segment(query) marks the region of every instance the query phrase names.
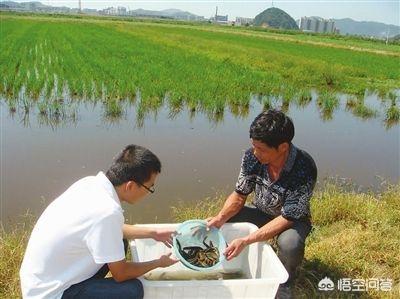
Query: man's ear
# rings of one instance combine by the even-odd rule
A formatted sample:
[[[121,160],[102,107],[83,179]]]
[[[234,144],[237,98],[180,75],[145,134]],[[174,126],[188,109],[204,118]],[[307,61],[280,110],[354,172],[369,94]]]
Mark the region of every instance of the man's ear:
[[[137,186],[136,182],[132,181],[128,181],[127,183],[126,181],[125,188],[124,187],[125,191],[131,191],[135,188],[137,188]]]
[[[288,144],[290,143],[285,142],[281,144],[278,146],[279,153],[280,151],[281,153],[286,151],[289,150],[290,145]]]

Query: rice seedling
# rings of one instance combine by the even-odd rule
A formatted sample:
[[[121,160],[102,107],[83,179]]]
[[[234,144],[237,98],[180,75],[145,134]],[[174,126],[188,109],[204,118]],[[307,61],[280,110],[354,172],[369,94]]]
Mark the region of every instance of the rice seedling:
[[[22,86],[20,91],[19,91],[17,99],[19,104],[20,104],[25,114],[27,114],[29,113],[33,103],[30,100],[26,94],[26,91],[25,86]]]
[[[311,91],[309,90],[301,89],[297,95],[296,98],[296,104],[300,107],[305,107],[309,105],[312,100]]]
[[[17,99],[13,98],[8,98],[6,101],[7,104],[10,112],[12,115],[16,113],[17,109]]]
[[[387,98],[391,101],[393,102],[391,103],[398,101],[399,101],[399,95],[394,91],[389,91],[387,95]]]
[[[400,110],[397,104],[396,103],[392,103],[386,111],[385,116],[386,114],[385,121],[388,123],[393,123],[391,124],[398,123],[400,119]]]
[[[105,117],[108,119],[117,119],[121,117],[123,113],[123,108],[122,103],[120,100],[116,99],[111,99],[113,100],[109,100],[105,101],[104,105],[105,111]]]
[[[263,111],[266,111],[272,108],[273,108],[272,102],[271,101],[271,97],[267,96],[264,96],[262,99]]]
[[[376,117],[378,115],[378,111],[365,105],[364,97],[356,98],[358,97],[349,97],[347,100],[346,105],[346,109],[350,111],[357,117],[359,117],[363,119],[368,119]]]
[[[55,98],[49,103],[48,104],[48,113],[49,117],[54,118],[61,118],[65,116],[66,115],[65,110],[65,105],[63,105],[63,100],[61,99],[55,99]]]
[[[385,117],[384,122],[387,129],[388,129],[395,125],[399,123],[400,119],[400,110],[399,106],[400,98],[398,94],[398,92],[392,92],[394,91],[390,92],[389,92],[387,96],[389,102],[388,104],[390,105],[386,105],[385,110]]]
[[[331,120],[333,116],[333,112],[339,107],[340,103],[340,102],[338,98],[335,94],[326,91],[319,94],[316,102],[318,106],[320,111],[321,117],[324,120]]]
[[[248,117],[250,110],[250,102],[252,97],[250,97],[245,101],[241,101],[241,103],[230,103],[229,106],[230,112],[236,117],[246,119],[244,118]]]
[[[39,112],[40,115],[47,115],[48,113],[48,103],[44,100],[39,100],[37,103],[37,108]]]

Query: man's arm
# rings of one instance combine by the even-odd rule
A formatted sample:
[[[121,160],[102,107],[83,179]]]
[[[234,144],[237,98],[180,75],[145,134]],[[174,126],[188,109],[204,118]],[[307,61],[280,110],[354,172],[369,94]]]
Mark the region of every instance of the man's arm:
[[[123,224],[123,237],[126,239],[136,239],[151,238],[157,241],[163,242],[167,247],[171,247],[172,241],[172,235],[175,231],[171,229],[161,229],[163,228],[158,229],[149,227],[142,227],[135,225]]]
[[[292,227],[293,223],[294,222],[287,219],[280,215],[269,222],[256,231],[244,238],[247,246],[253,243],[261,241],[265,241],[272,238],[291,227]]]
[[[117,282],[121,282],[139,277],[150,271],[159,267],[167,267],[174,264],[179,261],[177,259],[171,258],[171,252],[170,254],[164,255],[159,258],[151,261],[143,262],[128,262],[125,260],[109,263],[108,264],[109,269],[113,277]]]
[[[223,207],[217,216],[213,217],[210,219],[208,219],[207,224],[210,228],[212,226],[220,228],[225,222],[238,213],[244,205],[246,201],[247,196],[246,195],[242,195],[234,191],[234,192],[230,194],[225,202]]]
[[[152,228],[146,227],[142,227],[135,225],[124,224],[123,227],[123,237],[126,239],[135,239],[152,238],[156,235],[156,230]]]
[[[253,243],[263,241],[270,239],[279,234],[293,225],[293,221],[288,220],[281,216],[278,216],[272,220],[256,231],[245,237],[236,239],[232,241],[226,249],[225,254],[228,261],[240,254],[244,247]]]

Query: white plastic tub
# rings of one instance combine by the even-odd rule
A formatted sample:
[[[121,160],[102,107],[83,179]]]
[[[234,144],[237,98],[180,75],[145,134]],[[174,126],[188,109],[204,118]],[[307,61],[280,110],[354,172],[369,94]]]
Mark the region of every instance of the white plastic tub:
[[[285,282],[288,278],[288,273],[271,247],[266,242],[258,242],[250,245],[237,257],[230,261],[224,261],[220,268],[206,275],[216,276],[220,273],[240,273],[241,279],[197,280],[195,279],[205,275],[201,272],[197,272],[189,269],[178,263],[167,268],[161,268],[151,271],[139,279],[143,282],[145,299],[207,298],[211,299],[234,298],[242,299],[265,298],[274,298],[280,284]],[[157,242],[152,239],[139,239],[130,241],[133,260],[142,262],[155,259],[170,251],[163,243]],[[258,229],[255,225],[248,223],[227,223],[220,229],[227,243],[236,238],[245,236]],[[179,224],[150,224],[145,226],[175,229]],[[161,277],[175,280],[153,280]],[[177,280],[183,276],[188,280]]]

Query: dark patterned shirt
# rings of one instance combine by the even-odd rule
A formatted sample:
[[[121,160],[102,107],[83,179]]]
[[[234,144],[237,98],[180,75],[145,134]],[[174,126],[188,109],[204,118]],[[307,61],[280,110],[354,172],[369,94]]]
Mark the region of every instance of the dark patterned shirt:
[[[271,180],[267,170],[269,164],[261,164],[254,155],[252,149],[247,150],[244,155],[242,161],[241,169],[236,186],[235,192],[244,195],[248,195],[254,191],[255,195],[253,202],[254,206],[263,212],[274,217],[281,215],[288,220],[306,220],[311,218],[310,209],[310,201],[316,181],[317,175],[317,169],[314,161],[310,155],[292,144],[290,147],[289,154],[286,162],[276,183]]]

